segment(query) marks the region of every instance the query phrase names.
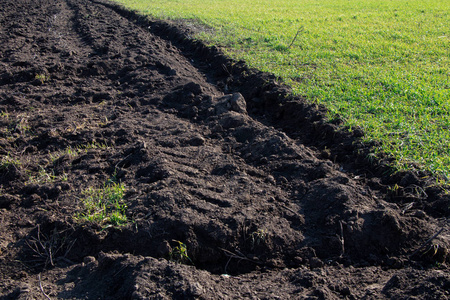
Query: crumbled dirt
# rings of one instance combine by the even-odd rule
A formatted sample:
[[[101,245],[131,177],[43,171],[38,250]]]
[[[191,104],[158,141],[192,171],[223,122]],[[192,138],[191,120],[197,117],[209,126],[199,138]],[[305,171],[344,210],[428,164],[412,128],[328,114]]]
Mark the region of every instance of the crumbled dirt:
[[[190,39],[193,27],[182,23],[167,23],[151,20],[106,1],[72,0],[3,0],[0,9],[0,153],[1,157],[0,174],[0,297],[7,299],[185,299],[278,298],[337,299],[447,299],[450,295],[450,277],[448,266],[450,198],[442,188],[434,186],[432,176],[418,172],[389,173],[388,159],[371,159],[370,146],[361,143],[362,132],[356,129],[350,133],[324,119],[325,110],[295,96],[272,76],[247,68],[244,63],[227,59],[218,49]],[[87,188],[103,188],[109,182],[124,183],[127,225],[119,226],[86,222],[79,218]],[[185,255],[174,258],[182,243],[186,247]]]

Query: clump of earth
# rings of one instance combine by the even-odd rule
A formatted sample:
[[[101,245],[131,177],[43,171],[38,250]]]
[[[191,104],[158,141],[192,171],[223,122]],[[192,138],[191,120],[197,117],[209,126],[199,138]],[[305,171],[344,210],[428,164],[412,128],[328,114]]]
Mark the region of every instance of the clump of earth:
[[[388,157],[373,157],[371,145],[362,143],[360,130],[346,131],[341,124],[327,122],[325,109],[296,96],[273,76],[248,68],[245,63],[230,60],[217,49],[191,39],[192,30],[206,30],[183,22],[164,22],[150,19],[110,2],[82,0],[3,0],[0,9],[0,160],[0,294],[3,299],[222,299],[240,298],[263,299],[447,299],[450,295],[450,278],[448,267],[450,197],[431,175],[418,171],[391,173]],[[86,200],[93,192],[121,186],[118,214],[91,221],[86,218]]]

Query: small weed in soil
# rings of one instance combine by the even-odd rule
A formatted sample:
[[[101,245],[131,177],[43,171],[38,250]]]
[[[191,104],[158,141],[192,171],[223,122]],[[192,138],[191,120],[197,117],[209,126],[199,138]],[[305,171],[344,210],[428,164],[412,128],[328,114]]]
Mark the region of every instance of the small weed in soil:
[[[51,183],[57,181],[66,181],[68,180],[67,175],[66,173],[62,173],[64,174],[58,176],[56,175],[52,172],[48,172],[45,168],[41,167],[38,173],[34,175],[30,174],[28,181],[28,183],[34,184]]]
[[[43,74],[36,74],[35,76],[35,80],[39,81],[42,85],[43,84],[50,79],[48,75],[41,73]]]
[[[52,153],[50,154],[50,158],[52,162],[54,162],[60,158],[65,155],[67,155],[73,158],[77,157],[78,156],[82,153],[84,153],[91,149],[107,149],[108,145],[101,143],[92,142],[86,144],[74,146],[68,146],[66,149]]]
[[[179,241],[173,241],[179,244],[173,248],[170,252],[169,255],[169,259],[174,262],[179,263],[185,264],[189,263],[194,264],[188,255],[187,250],[187,246],[183,243]]]
[[[253,249],[257,246],[264,242],[265,242],[267,235],[266,231],[263,229],[258,229],[257,231],[253,232],[250,236],[251,240],[252,248]]]
[[[6,120],[10,119],[9,118],[9,113],[6,111],[0,110],[0,118],[2,118]]]
[[[21,162],[17,159],[14,158],[9,155],[3,156],[0,162],[0,170],[7,170],[12,166],[16,168],[18,168],[21,164]]]

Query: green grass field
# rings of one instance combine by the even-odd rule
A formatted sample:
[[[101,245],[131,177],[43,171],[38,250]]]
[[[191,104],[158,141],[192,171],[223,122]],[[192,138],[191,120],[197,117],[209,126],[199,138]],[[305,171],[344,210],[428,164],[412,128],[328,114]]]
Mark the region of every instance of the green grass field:
[[[250,66],[273,73],[292,86],[296,94],[325,105],[329,108],[331,119],[339,115],[350,129],[360,127],[365,131],[367,140],[381,141],[383,146],[375,151],[383,151],[393,155],[398,169],[411,168],[412,163],[450,179],[450,0],[424,0],[420,1],[390,0],[243,0],[119,0],[123,5],[161,19],[189,19],[209,29],[198,34],[197,38],[221,47],[231,57],[245,60]]]

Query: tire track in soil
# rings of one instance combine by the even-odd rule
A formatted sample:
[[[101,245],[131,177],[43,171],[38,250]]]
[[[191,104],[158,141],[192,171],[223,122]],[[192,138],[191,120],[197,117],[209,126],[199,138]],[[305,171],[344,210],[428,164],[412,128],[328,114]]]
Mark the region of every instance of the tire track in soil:
[[[289,92],[268,75],[255,72],[225,58],[217,51],[183,38],[183,28],[173,28],[163,23],[149,21],[108,2],[80,0],[49,0],[45,1],[6,1],[1,9],[1,39],[0,108],[2,112],[0,195],[2,241],[1,245],[1,295],[11,298],[42,297],[46,289],[51,297],[66,298],[241,298],[314,297],[323,299],[346,298],[388,298],[412,294],[435,298],[448,297],[449,277],[445,267],[448,231],[433,240],[434,248],[425,248],[419,262],[408,260],[409,255],[444,225],[448,210],[448,198],[427,187],[424,194],[409,194],[404,191],[421,183],[416,175],[404,174],[398,181],[398,199],[383,192],[384,179],[362,180],[358,169],[343,159],[339,165],[328,159],[344,145],[335,146],[330,131],[346,143],[354,140],[320,123],[320,114],[299,99],[279,97]],[[110,228],[105,230],[93,224],[79,224],[73,218],[80,206],[82,191],[89,187],[100,187],[112,177],[126,185],[127,216],[134,222],[122,229]],[[184,242],[195,267],[176,264],[167,260],[176,240]],[[422,270],[430,263],[443,265],[438,269]],[[331,144],[332,154],[318,150]],[[343,172],[343,166],[358,173]],[[413,207],[405,210],[408,201],[413,202]]]

